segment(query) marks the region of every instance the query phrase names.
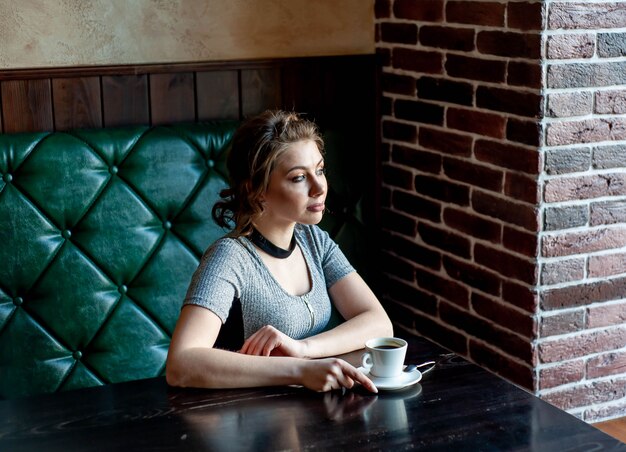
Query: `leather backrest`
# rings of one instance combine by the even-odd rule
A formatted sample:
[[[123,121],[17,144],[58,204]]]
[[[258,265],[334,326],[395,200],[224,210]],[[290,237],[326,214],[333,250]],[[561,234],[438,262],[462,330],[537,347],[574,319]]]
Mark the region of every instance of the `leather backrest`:
[[[237,122],[226,121],[168,126],[115,128],[64,132],[0,135],[0,397],[7,398],[158,376],[163,374],[168,346],[190,278],[207,246],[224,233],[211,219],[210,210],[226,182],[225,155]],[[358,217],[360,198],[358,185],[342,179],[339,170],[330,176],[333,189],[328,202],[336,211],[325,218],[322,226],[331,232],[358,269],[363,256],[358,241],[364,228]]]

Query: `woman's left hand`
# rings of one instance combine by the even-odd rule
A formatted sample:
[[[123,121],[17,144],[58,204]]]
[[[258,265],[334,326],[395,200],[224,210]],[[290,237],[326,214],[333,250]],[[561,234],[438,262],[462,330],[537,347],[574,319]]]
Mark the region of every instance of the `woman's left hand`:
[[[305,344],[301,341],[295,340],[286,335],[272,326],[266,325],[250,336],[244,343],[239,353],[262,356],[286,356],[302,358],[305,357]]]

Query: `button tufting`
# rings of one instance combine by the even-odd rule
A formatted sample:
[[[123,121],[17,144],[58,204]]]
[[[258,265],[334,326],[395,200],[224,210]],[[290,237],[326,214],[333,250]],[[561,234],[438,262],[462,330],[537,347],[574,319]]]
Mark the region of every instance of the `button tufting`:
[[[10,183],[11,182],[13,178],[12,175],[7,173],[3,175],[3,179],[6,183]]]
[[[206,163],[208,168],[212,168],[216,165],[215,164],[214,160],[211,159],[207,159]]]
[[[13,299],[13,303],[15,306],[19,306],[22,305],[24,300],[23,299],[22,297],[16,297]]]
[[[121,285],[118,289],[118,290],[122,295],[126,294],[128,290],[126,285]]]
[[[70,230],[66,229],[67,230],[63,230],[61,234],[63,238],[68,239],[72,236],[70,235],[72,235]]]
[[[171,222],[166,220],[163,224],[163,228],[167,230],[171,229],[172,225],[172,223]]]
[[[118,169],[117,166],[113,165],[112,165],[109,170],[110,173],[114,175],[118,173]]]
[[[78,360],[82,358],[82,353],[79,351],[74,351],[72,355],[75,360]]]

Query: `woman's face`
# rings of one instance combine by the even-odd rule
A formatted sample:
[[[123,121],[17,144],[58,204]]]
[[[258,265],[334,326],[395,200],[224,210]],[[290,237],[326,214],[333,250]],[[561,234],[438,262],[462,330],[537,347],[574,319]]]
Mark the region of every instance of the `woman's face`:
[[[288,225],[292,223],[317,224],[322,218],[325,207],[325,200],[327,192],[327,185],[324,168],[324,159],[314,142],[308,140],[295,143],[278,158],[275,169],[271,173],[267,192],[262,196],[263,206],[263,221],[270,221],[277,225]]]

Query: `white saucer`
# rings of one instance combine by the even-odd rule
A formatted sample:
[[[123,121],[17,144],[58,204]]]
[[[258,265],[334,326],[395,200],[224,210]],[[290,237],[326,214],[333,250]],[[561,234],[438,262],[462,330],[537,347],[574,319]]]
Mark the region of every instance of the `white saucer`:
[[[422,374],[418,369],[411,372],[402,372],[399,376],[386,378],[373,376],[369,374],[369,370],[359,366],[358,370],[359,370],[370,379],[379,390],[399,390],[418,383],[422,378]]]

